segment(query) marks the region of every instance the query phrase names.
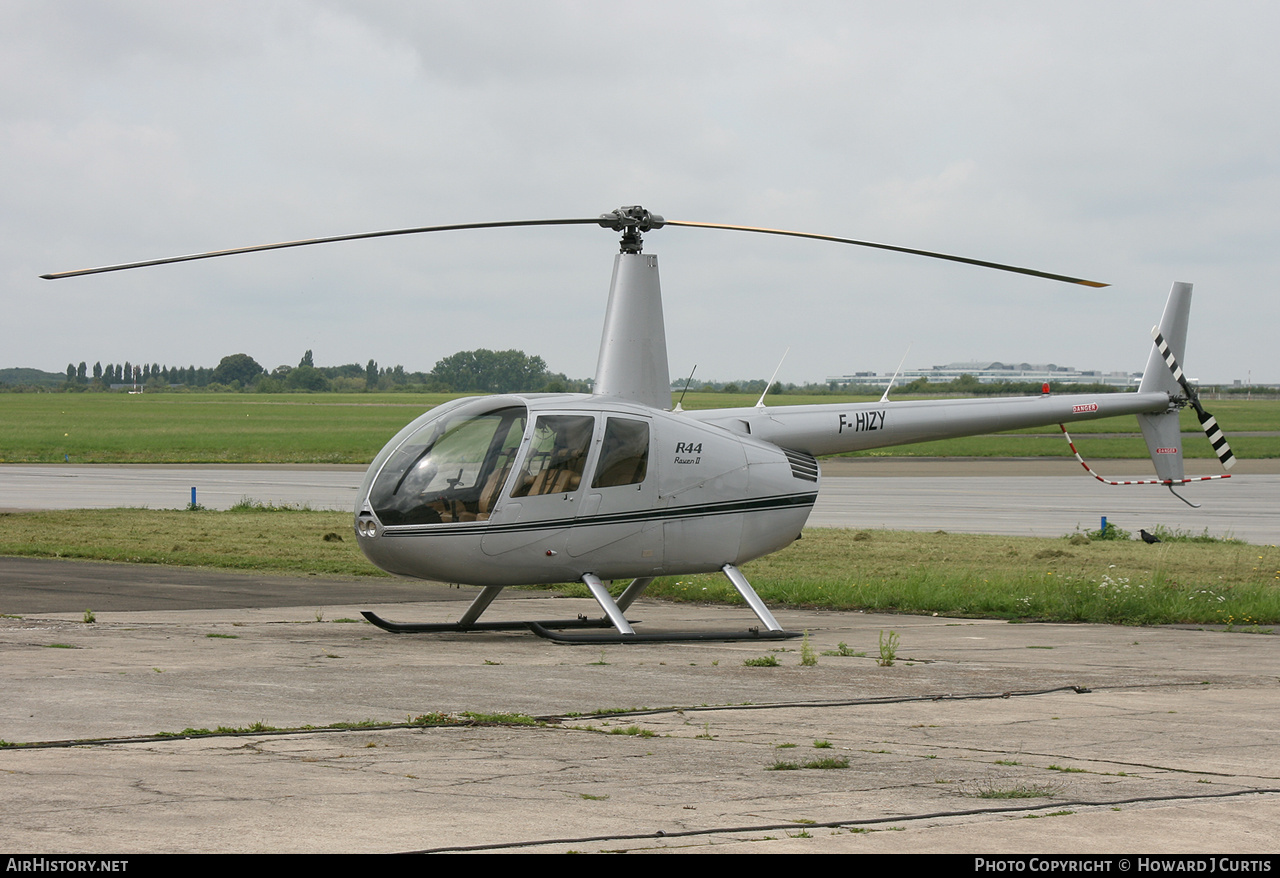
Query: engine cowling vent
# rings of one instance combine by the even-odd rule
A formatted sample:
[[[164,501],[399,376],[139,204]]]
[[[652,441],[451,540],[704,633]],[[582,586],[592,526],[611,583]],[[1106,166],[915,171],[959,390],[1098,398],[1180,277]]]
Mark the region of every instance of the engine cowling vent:
[[[815,457],[804,452],[783,449],[784,453],[789,461],[794,478],[817,483],[819,476],[819,466]]]

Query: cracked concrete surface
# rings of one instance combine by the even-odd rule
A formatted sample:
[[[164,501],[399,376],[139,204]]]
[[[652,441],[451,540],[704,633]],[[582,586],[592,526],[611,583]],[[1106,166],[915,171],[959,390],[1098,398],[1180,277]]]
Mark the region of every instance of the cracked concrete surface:
[[[799,642],[558,646],[524,634],[391,635],[354,620],[364,608],[398,620],[448,618],[457,604],[300,604],[292,607],[100,612],[93,626],[66,612],[0,619],[0,738],[11,743],[112,739],[66,746],[0,749],[0,848],[47,851],[268,851],[329,852],[444,850],[760,852],[1113,852],[1272,853],[1280,846],[1280,655],[1274,636],[1193,629],[1029,624],[789,610],[777,613],[784,627],[807,630],[819,654],[844,642],[864,657],[820,655],[816,667],[800,665]],[[282,728],[371,720],[394,723],[438,711],[456,720],[441,726],[126,740],[132,736],[259,723]],[[632,612],[650,627],[747,624],[745,611],[641,601]],[[589,602],[540,595],[494,606],[494,617],[559,617],[592,610]],[[900,634],[899,661],[891,668],[874,662],[881,629]],[[528,714],[537,724],[508,725],[469,721],[463,712]],[[743,660],[771,653],[779,667],[748,667]],[[804,767],[828,757],[839,767]]]

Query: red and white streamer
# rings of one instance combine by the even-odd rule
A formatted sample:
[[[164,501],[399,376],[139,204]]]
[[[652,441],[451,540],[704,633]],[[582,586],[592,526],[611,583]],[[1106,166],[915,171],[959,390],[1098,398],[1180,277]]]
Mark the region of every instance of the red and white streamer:
[[[1099,481],[1109,485],[1135,485],[1154,484],[1167,486],[1185,484],[1192,482],[1231,478],[1230,473],[1226,474],[1170,480],[1159,479],[1137,480],[1112,480],[1104,478],[1089,467],[1077,450],[1068,432],[1063,424],[1058,424],[1066,438],[1073,453],[1084,469],[1092,476]]]

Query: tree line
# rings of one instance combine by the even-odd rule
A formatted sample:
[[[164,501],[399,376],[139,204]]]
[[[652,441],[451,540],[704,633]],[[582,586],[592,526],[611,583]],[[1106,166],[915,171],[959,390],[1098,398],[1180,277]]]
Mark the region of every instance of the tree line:
[[[280,392],[464,392],[487,393],[526,392],[590,392],[591,381],[549,372],[543,359],[517,350],[495,351],[480,349],[459,352],[439,360],[430,372],[408,371],[402,366],[382,367],[372,358],[364,365],[316,366],[312,350],[306,351],[297,366],[280,365],[269,372],[248,354],[239,353],[223,357],[216,367],[174,367],[152,363],[68,364],[65,376],[31,369],[0,369],[0,391],[59,390],[74,392],[101,392],[134,388],[150,392],[177,390]],[[982,383],[969,374],[946,382],[931,382],[922,377],[896,386],[893,395],[1034,395],[1042,392],[1040,382],[1010,382]],[[768,387],[771,394],[839,395],[882,393],[883,386],[829,381],[825,383],[776,383]],[[689,391],[761,394],[767,385],[762,378],[727,382],[692,381]],[[1116,393],[1120,388],[1102,384],[1050,383],[1052,392]],[[672,380],[672,392],[683,392],[687,379]],[[1222,392],[1249,392],[1255,388],[1216,388]]]
[[[54,389],[72,392],[102,392],[139,389],[148,392],[179,390],[278,392],[357,392],[390,391],[499,393],[525,391],[540,392],[588,392],[590,381],[570,379],[562,373],[550,373],[543,359],[517,350],[493,351],[482,349],[456,353],[437,362],[431,372],[408,371],[401,365],[382,367],[372,358],[364,366],[354,363],[337,366],[316,366],[312,350],[307,350],[296,366],[281,365],[269,372],[252,357],[242,352],[223,357],[216,367],[172,366],[155,363],[120,363],[68,364],[64,377],[28,369],[0,370],[0,382],[8,391]]]

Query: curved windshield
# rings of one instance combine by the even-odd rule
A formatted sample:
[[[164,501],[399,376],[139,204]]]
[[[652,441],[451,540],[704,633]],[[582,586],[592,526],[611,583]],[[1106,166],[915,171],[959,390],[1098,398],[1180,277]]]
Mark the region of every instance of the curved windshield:
[[[506,480],[524,432],[527,415],[524,405],[512,405],[507,401],[478,400],[442,413],[439,418],[429,418],[392,453],[374,480],[369,499],[374,511],[384,525],[468,522],[487,520]]]

